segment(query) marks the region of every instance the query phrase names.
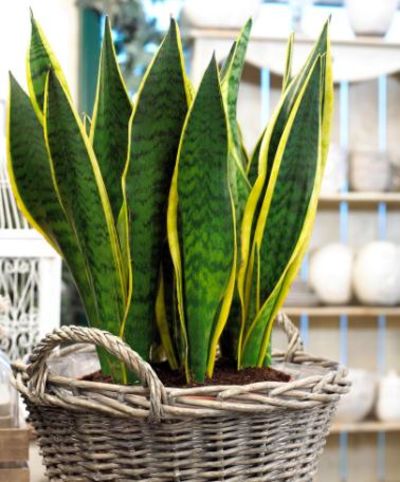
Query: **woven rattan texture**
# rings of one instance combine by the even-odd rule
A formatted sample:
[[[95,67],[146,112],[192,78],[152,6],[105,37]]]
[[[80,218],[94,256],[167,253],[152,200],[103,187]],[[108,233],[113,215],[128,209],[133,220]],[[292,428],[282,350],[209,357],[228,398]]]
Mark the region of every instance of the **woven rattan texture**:
[[[324,445],[328,426],[335,404],[328,406],[301,411],[281,411],[268,414],[222,417],[149,424],[145,422],[105,416],[100,418],[94,413],[72,413],[65,409],[31,407],[32,420],[38,429],[41,449],[45,459],[48,475],[52,481],[156,481],[208,482],[215,481],[237,482],[250,481],[254,482],[269,481],[311,481],[315,473],[317,461]]]
[[[274,355],[276,361],[290,361],[292,366],[317,370],[288,383],[266,382],[243,386],[214,386],[187,388],[165,388],[149,365],[117,338],[98,330],[70,327],[58,330],[43,340],[32,355],[29,366],[15,365],[15,383],[27,402],[44,457],[48,475],[52,482],[115,481],[225,482],[302,481],[310,482],[313,478],[335,408],[341,394],[348,391],[347,374],[334,363],[316,358],[299,351],[299,333],[284,316],[280,320],[289,336],[289,348],[287,352]],[[111,385],[59,377],[48,372],[46,361],[54,348],[68,341],[89,342],[103,347],[123,360],[138,376],[145,387]]]

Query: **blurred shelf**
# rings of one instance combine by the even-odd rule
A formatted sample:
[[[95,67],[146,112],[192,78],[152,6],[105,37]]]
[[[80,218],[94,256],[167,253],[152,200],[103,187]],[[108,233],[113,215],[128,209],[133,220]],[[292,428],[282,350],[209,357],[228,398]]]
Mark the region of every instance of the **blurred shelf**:
[[[336,209],[341,202],[348,202],[350,207],[361,209],[365,209],[376,208],[379,203],[386,203],[390,207],[395,207],[400,208],[400,192],[350,192],[346,193],[341,193],[325,195],[321,195],[319,202],[319,208],[324,209]]]
[[[283,311],[289,316],[300,316],[305,314],[309,316],[320,317],[332,317],[344,315],[355,317],[374,317],[382,315],[389,317],[393,317],[395,316],[400,317],[400,306],[391,307],[379,306],[308,306],[306,307],[284,306]]]
[[[332,52],[335,63],[334,82],[346,81],[355,82],[377,79],[380,75],[388,75],[400,71],[400,41],[369,37],[358,37],[350,36],[346,38],[334,38],[332,42]],[[232,41],[238,36],[238,30],[234,29],[212,28],[188,28],[185,33],[186,37],[193,41],[191,77],[196,86],[199,82],[210,57],[214,51],[218,61],[223,60],[228,54]],[[280,29],[282,33],[275,35],[265,34],[265,25],[255,25],[247,51],[247,62],[258,68],[267,68],[273,73],[281,76],[284,72],[284,64],[282,60],[286,54],[288,31]],[[296,48],[293,53],[293,70],[297,72],[307,57],[316,39],[305,35],[296,35]],[[270,21],[272,16],[267,14]],[[275,21],[280,22],[279,16]]]
[[[336,434],[344,432],[351,433],[367,433],[390,432],[400,432],[400,422],[381,422],[372,420],[356,423],[337,423],[333,424],[330,434]]]

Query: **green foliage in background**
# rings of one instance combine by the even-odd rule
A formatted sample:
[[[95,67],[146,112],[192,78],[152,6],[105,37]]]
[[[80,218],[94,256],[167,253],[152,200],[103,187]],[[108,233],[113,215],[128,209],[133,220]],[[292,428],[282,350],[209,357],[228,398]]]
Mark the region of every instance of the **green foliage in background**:
[[[93,9],[109,17],[114,28],[118,35],[115,44],[116,54],[123,53],[124,60],[120,64],[121,70],[123,75],[129,92],[136,92],[142,77],[153,55],[148,47],[153,45],[157,45],[161,42],[163,35],[157,27],[157,20],[146,13],[142,0],[77,0],[77,5],[82,8],[86,8]],[[154,3],[160,3],[166,0],[150,0]]]
[[[14,193],[21,209],[31,223],[63,257],[76,283],[91,326],[102,328],[120,336],[144,358],[153,362],[161,347],[172,369],[184,369],[188,381],[201,382],[212,376],[222,338],[222,354],[236,363],[238,368],[267,365],[273,322],[298,271],[311,234],[328,146],[333,98],[328,23],[299,73],[293,75],[291,65],[293,38],[289,40],[283,89],[279,103],[252,156],[244,148],[236,113],[239,85],[252,23],[245,24],[221,69],[213,56],[197,89],[190,84],[184,66],[180,33],[174,20],[144,76],[134,106],[131,102],[117,61],[108,20],[105,27],[93,119],[79,118],[61,68],[36,20],[32,18],[32,32],[27,71],[29,97],[11,76],[8,110],[8,167]],[[124,367],[100,351],[103,371],[119,382],[134,382]]]

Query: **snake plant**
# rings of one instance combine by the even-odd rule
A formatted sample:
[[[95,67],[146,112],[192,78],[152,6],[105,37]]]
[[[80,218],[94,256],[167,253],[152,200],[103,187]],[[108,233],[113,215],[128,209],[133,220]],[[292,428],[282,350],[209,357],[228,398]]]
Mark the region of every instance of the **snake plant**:
[[[119,335],[146,360],[152,361],[160,346],[172,369],[185,370],[188,381],[201,382],[212,376],[218,352],[234,361],[239,369],[268,364],[271,333],[274,320],[297,273],[311,233],[328,146],[333,96],[328,22],[300,71],[293,76],[291,67],[293,36],[289,40],[282,96],[252,155],[244,147],[236,111],[239,85],[252,23],[245,24],[222,67],[213,56],[197,89],[192,86],[185,71],[179,29],[174,20],[146,72],[134,104],[128,94],[116,58],[109,21],[106,22],[98,74],[98,85],[92,120],[76,111],[61,67],[37,21],[32,16],[32,33],[27,62],[28,96],[11,75],[8,109],[8,168],[13,190],[20,208],[30,222],[60,254],[71,271],[91,325]],[[103,371],[119,382],[134,381],[121,364],[100,352]]]

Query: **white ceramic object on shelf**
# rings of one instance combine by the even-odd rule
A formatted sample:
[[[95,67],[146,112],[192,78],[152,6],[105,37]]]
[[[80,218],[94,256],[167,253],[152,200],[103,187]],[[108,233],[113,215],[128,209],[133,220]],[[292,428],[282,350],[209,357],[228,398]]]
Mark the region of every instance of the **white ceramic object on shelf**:
[[[366,418],[373,408],[375,403],[377,390],[377,376],[373,373],[360,369],[349,369],[349,378],[351,382],[351,387],[350,392],[342,397],[339,403],[335,418],[335,421],[341,423],[354,423],[359,422]]]
[[[285,306],[289,307],[292,306],[316,306],[319,304],[319,300],[317,296],[311,288],[307,282],[300,279],[296,279],[293,283],[287,296],[285,300]]]
[[[319,249],[311,256],[309,270],[309,281],[311,286],[316,293],[321,302],[329,304],[347,304],[351,300],[352,294],[352,277],[353,255],[352,251],[348,246],[338,243],[331,243]]]
[[[244,1],[236,0],[185,0],[182,13],[184,23],[190,26],[200,28],[230,28],[234,29],[241,28],[251,16],[254,20],[257,16],[263,0],[248,0]]]
[[[356,295],[360,302],[365,304],[390,306],[395,305],[400,303],[400,247],[388,241],[375,241],[364,246],[357,255],[355,260],[353,274],[353,284]]]
[[[384,36],[389,29],[398,5],[398,0],[346,0],[346,5],[351,26],[356,35]]]
[[[379,420],[383,422],[400,422],[400,378],[395,371],[390,371],[388,375],[382,378],[379,383],[378,398],[376,409],[376,414]]]
[[[367,192],[384,192],[390,188],[391,178],[391,164],[387,153],[375,151],[358,149],[351,152],[350,161],[350,178],[351,186],[354,191]]]
[[[321,188],[321,194],[333,194],[337,193],[347,185],[348,171],[348,152],[336,144],[332,144],[330,147]]]

